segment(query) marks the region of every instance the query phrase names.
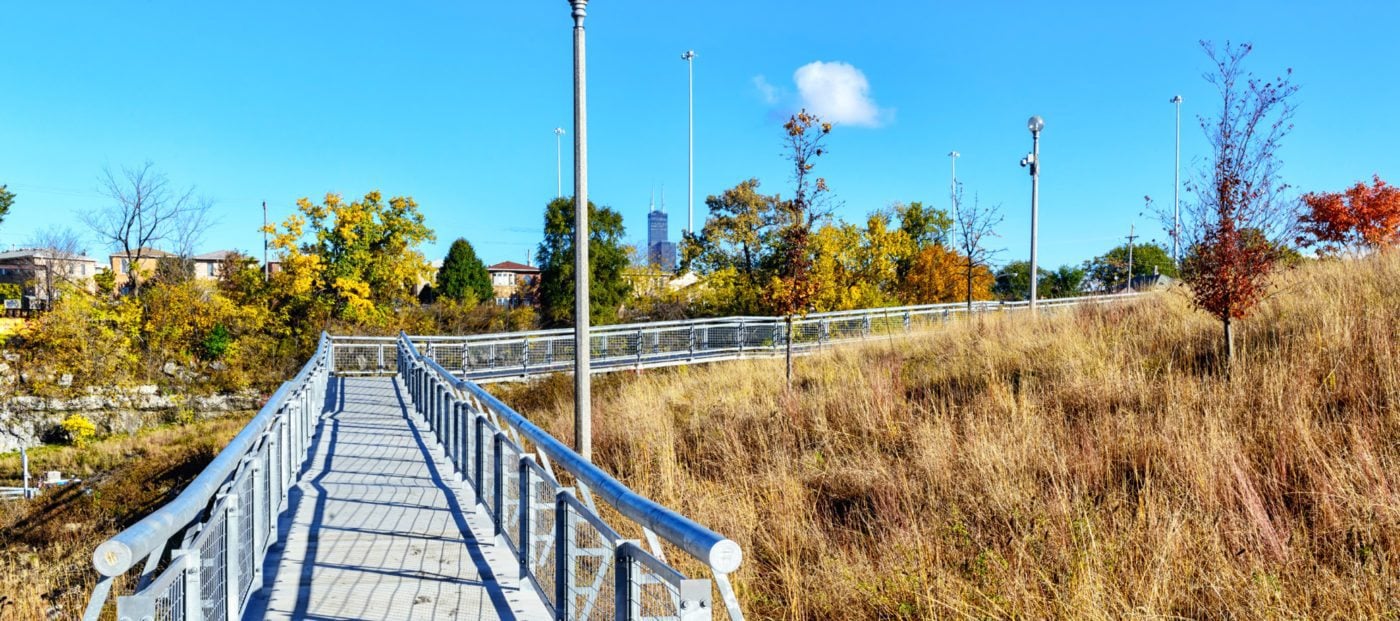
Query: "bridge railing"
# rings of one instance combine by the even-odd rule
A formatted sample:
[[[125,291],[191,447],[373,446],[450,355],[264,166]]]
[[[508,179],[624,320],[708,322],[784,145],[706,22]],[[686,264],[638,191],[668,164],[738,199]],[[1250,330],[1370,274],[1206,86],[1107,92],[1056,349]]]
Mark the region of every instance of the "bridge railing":
[[[642,369],[710,361],[785,356],[789,338],[795,354],[805,354],[837,343],[908,335],[935,328],[961,315],[1026,311],[1029,302],[982,302],[956,303],[865,309],[812,314],[790,318],[749,316],[596,326],[590,334],[590,361],[594,372]],[[459,336],[410,336],[425,355],[456,375],[482,383],[572,370],[575,348],[572,329]],[[1089,303],[1109,303],[1132,299],[1142,293],[1040,300],[1037,306],[1046,313]],[[359,359],[370,359],[366,352]]]
[[[637,494],[470,381],[454,377],[443,365],[427,355],[406,335],[399,336],[397,361],[416,408],[434,433],[454,467],[489,514],[492,524],[518,563],[521,579],[536,589],[558,619],[673,619],[684,621],[713,618],[711,580],[689,579],[665,561],[663,539],[708,567],[732,620],[743,619],[727,575],[739,567],[743,554],[736,543],[662,505]],[[615,513],[639,525],[649,544],[624,539],[601,516],[594,498],[604,501]],[[556,472],[567,473],[572,487],[561,482]]]
[[[292,380],[283,384],[254,417],[175,499],[98,546],[93,554],[94,566],[101,576],[84,614],[85,621],[97,621],[117,577],[126,575],[144,559],[133,593],[117,597],[118,620],[148,620],[229,621],[240,619],[255,585],[260,585],[263,562],[269,547],[278,541],[277,520],[309,454],[310,442],[324,404],[327,378],[332,366],[330,338],[323,333],[315,354]]]

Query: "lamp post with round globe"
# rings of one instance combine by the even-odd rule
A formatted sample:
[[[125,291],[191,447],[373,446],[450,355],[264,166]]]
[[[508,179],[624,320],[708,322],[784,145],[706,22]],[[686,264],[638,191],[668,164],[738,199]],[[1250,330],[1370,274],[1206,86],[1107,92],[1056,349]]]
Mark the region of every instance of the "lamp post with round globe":
[[[1037,261],[1038,223],[1038,184],[1039,162],[1038,151],[1039,135],[1044,126],[1044,120],[1039,116],[1033,116],[1028,119],[1027,126],[1033,137],[1033,148],[1031,153],[1020,161],[1021,167],[1028,167],[1032,180],[1031,220],[1030,271],[1030,288],[1029,305],[1033,314],[1036,310],[1037,304],[1038,267]]]

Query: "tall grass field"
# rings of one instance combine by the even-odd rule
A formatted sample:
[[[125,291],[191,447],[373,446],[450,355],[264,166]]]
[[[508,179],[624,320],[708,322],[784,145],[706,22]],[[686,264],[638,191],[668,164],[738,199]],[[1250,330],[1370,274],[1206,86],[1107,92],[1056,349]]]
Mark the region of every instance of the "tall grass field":
[[[1015,314],[968,321],[929,335],[840,348],[799,360],[793,389],[786,388],[782,361],[739,362],[605,377],[594,397],[594,460],[632,487],[740,542],[747,556],[735,579],[744,610],[754,619],[1399,619],[1400,600],[1400,253],[1358,260],[1313,263],[1279,276],[1274,295],[1239,329],[1239,358],[1228,373],[1221,367],[1221,325],[1190,306],[1185,291],[1169,291],[1137,301],[1032,318]],[[571,380],[557,379],[503,390],[506,400],[562,438],[572,437]]]

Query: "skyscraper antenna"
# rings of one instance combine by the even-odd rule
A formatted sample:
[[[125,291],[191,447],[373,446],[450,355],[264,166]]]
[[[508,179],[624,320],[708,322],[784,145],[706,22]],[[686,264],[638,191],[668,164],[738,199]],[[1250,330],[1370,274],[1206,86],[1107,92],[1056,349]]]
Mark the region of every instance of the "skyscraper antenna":
[[[664,196],[664,183],[662,183],[661,186],[660,198],[660,202],[658,210],[665,213]]]
[[[654,184],[651,188],[650,192],[649,213],[656,212],[656,195],[655,188]]]

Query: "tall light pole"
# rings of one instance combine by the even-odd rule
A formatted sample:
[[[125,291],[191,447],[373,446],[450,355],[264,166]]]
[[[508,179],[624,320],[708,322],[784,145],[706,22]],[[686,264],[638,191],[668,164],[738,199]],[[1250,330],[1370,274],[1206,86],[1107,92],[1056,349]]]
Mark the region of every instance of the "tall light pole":
[[[956,160],[961,154],[955,150],[949,152],[948,155],[950,158],[950,205],[953,211],[954,218],[956,219],[958,208],[956,196]]]
[[[693,234],[693,199],[694,195],[693,176],[693,61],[697,55],[692,49],[682,53],[681,58],[687,62],[689,81],[689,102],[688,127],[689,149],[688,194],[688,208],[687,233]]]
[[[1031,221],[1030,268],[1030,290],[1029,305],[1033,314],[1036,310],[1037,304],[1038,275],[1037,256],[1038,230],[1038,182],[1039,162],[1038,153],[1039,135],[1044,125],[1043,119],[1038,116],[1031,116],[1027,123],[1028,128],[1033,138],[1033,148],[1031,153],[1020,161],[1022,167],[1028,167],[1032,180]]]
[[[556,136],[556,197],[562,197],[562,136],[566,131],[560,127],[556,127],[553,131]]]
[[[1180,108],[1183,100],[1180,95],[1176,95],[1169,101],[1175,105],[1176,117],[1174,194],[1174,215],[1172,235],[1173,240],[1172,255],[1174,266],[1179,266],[1179,248],[1180,226],[1179,200],[1180,176]]]
[[[586,460],[591,460],[591,372],[590,367],[591,343],[589,334],[590,314],[589,281],[590,277],[587,180],[586,80],[585,33],[584,24],[587,0],[570,0],[573,20],[574,80],[574,199],[575,221],[574,249],[575,269],[575,450]]]

